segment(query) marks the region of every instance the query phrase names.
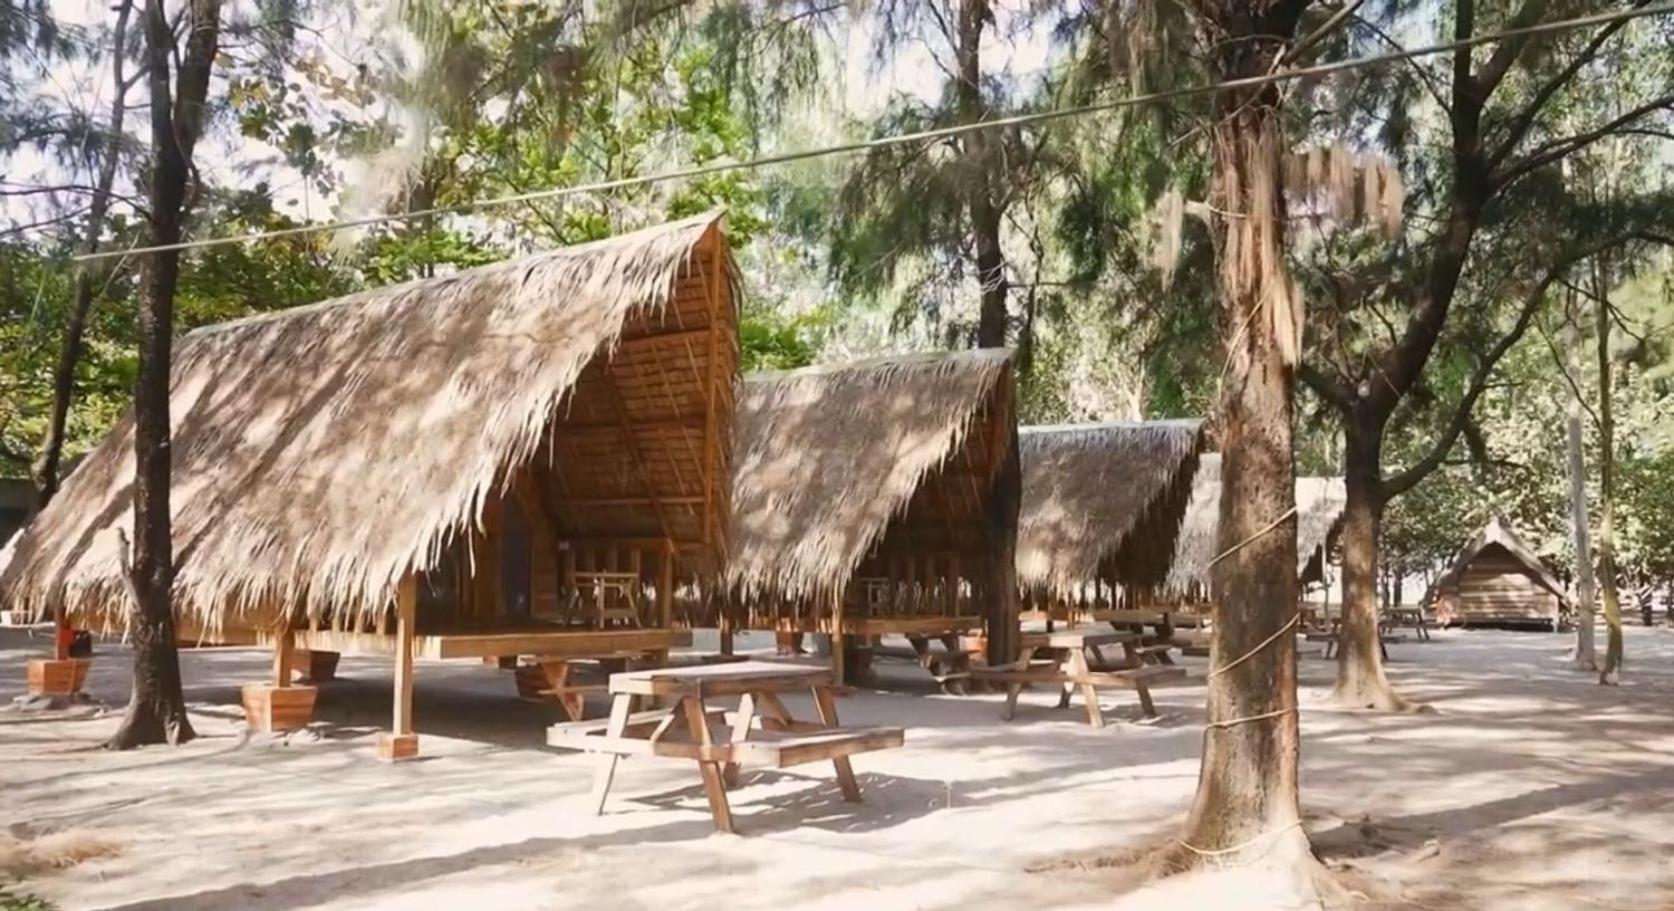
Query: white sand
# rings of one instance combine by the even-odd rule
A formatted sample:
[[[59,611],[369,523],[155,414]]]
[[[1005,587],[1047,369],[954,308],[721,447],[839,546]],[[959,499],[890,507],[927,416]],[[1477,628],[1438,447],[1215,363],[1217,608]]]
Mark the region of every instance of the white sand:
[[[557,708],[517,702],[509,674],[469,663],[420,665],[417,698],[423,760],[392,768],[373,758],[373,736],[388,720],[390,667],[383,660],[344,658],[339,682],[323,688],[312,743],[245,738],[235,689],[266,674],[268,657],[256,651],[193,652],[182,658],[199,739],[188,747],[112,754],[96,748],[113,730],[127,690],[127,654],[103,644],[88,688],[115,709],[104,717],[54,720],[0,714],[0,819],[16,838],[117,844],[63,870],[35,869],[21,886],[69,909],[645,908],[650,909],[1112,908],[1148,908],[1274,908],[1289,905],[1284,885],[1258,869],[1182,878],[1132,893],[1111,871],[1028,873],[1025,868],[1161,841],[1180,823],[1194,788],[1203,711],[1200,685],[1157,691],[1161,720],[1141,724],[1130,693],[1105,696],[1112,726],[1090,730],[1079,707],[1059,712],[1044,689],[1026,694],[1016,722],[999,721],[1000,695],[936,696],[907,664],[880,663],[889,692],[862,691],[839,705],[845,722],[905,725],[908,747],[856,758],[866,803],[842,804],[827,767],[756,773],[732,799],[741,836],[714,836],[693,767],[648,759],[622,765],[606,817],[585,812],[591,760],[540,747]],[[1397,717],[1340,712],[1321,706],[1333,665],[1304,658],[1304,801],[1316,845],[1384,908],[1671,909],[1674,898],[1674,631],[1632,629],[1625,685],[1607,690],[1562,665],[1568,638],[1536,633],[1445,632],[1430,644],[1394,644],[1392,673],[1405,695],[1434,702],[1441,714]],[[22,692],[24,657],[45,651],[47,639],[0,631],[0,703]]]

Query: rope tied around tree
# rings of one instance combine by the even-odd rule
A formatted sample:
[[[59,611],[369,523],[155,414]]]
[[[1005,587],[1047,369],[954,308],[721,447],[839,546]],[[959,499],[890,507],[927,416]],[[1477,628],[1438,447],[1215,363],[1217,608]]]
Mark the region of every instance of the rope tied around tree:
[[[1288,824],[1261,833],[1241,843],[1221,849],[1203,849],[1191,844],[1183,839],[1176,838],[1175,843],[1199,856],[1208,857],[1222,856],[1241,852],[1264,841],[1273,839],[1303,825],[1303,821],[1299,819]]]

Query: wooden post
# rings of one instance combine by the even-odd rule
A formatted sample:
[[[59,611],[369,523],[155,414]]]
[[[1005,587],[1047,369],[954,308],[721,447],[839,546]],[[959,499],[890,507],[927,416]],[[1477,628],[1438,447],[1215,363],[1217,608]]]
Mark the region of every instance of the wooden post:
[[[287,688],[291,686],[291,682],[294,654],[294,637],[291,629],[287,628],[278,633],[275,639],[273,661],[274,687]]]
[[[397,624],[394,681],[392,731],[379,739],[379,756],[386,761],[398,761],[417,756],[418,741],[413,729],[413,708],[412,701],[414,644],[417,598],[417,578],[409,573],[400,583],[396,603]]]
[[[664,629],[671,629],[675,580],[675,551],[671,543],[665,549],[661,559],[657,589],[657,627]]]
[[[833,684],[838,687],[846,686],[845,662],[846,658],[846,644],[844,630],[845,597],[840,590],[833,599],[831,610],[832,631],[831,636],[831,654],[833,665]]]
[[[291,681],[295,656],[293,631],[288,626],[274,631],[272,668],[273,680],[268,684],[248,684],[241,688],[241,701],[250,730],[262,732],[282,732],[303,728],[311,721],[317,690],[311,686],[294,686]]]

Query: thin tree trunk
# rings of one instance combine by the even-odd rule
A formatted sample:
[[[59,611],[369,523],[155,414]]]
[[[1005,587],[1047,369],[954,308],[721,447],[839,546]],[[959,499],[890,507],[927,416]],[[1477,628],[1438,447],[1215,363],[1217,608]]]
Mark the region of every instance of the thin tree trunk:
[[[996,198],[993,170],[992,137],[985,131],[974,131],[963,136],[962,147],[971,167],[967,192],[980,292],[980,304],[977,343],[979,347],[1002,347],[1006,344],[1007,299],[1008,288],[1000,239],[1002,213]],[[961,122],[976,123],[987,118],[987,110],[981,95],[980,47],[985,24],[993,18],[988,0],[960,0],[957,55],[958,77],[956,95]]]
[[[1575,651],[1572,659],[1577,670],[1597,671],[1594,624],[1596,592],[1590,538],[1583,424],[1583,407],[1577,386],[1568,390],[1566,452],[1578,601]],[[1581,337],[1572,312],[1565,331],[1567,360],[1566,369],[1575,384],[1581,381],[1580,359]]]
[[[170,507],[171,459],[169,386],[174,297],[179,273],[179,251],[150,254],[144,265],[139,318],[140,357],[134,408],[135,438],[134,537],[130,589],[136,602],[128,632],[136,654],[132,694],[124,719],[109,743],[112,748],[125,749],[151,743],[181,744],[194,738],[183,696],[171,600],[174,575]],[[150,184],[151,244],[173,244],[180,240],[192,150],[202,124],[209,77],[217,47],[219,0],[192,0],[177,81],[179,98],[170,97],[170,64],[175,40],[161,0],[147,0],[145,14],[153,169]]]
[[[1338,647],[1338,670],[1333,699],[1343,705],[1387,711],[1412,711],[1416,706],[1394,692],[1383,667],[1376,583],[1379,574],[1378,555],[1379,532],[1385,503],[1380,487],[1382,425],[1359,416],[1349,416],[1345,421],[1345,448],[1344,457],[1346,498],[1340,535],[1343,558],[1342,577],[1344,600]]]
[[[52,379],[53,398],[39,455],[32,469],[37,495],[34,509],[44,508],[60,488],[62,458],[68,418],[74,393],[75,369],[82,357],[86,324],[95,298],[94,283],[97,278],[91,265],[84,263],[76,270],[73,302]],[[120,155],[120,143],[124,127],[127,85],[124,69],[127,30],[132,4],[126,0],[116,6],[117,17],[112,36],[113,96],[100,170],[89,204],[87,220],[80,246],[83,253],[96,253],[102,234]]]
[[[1611,268],[1609,253],[1605,252],[1595,259],[1594,281],[1597,310],[1596,330],[1599,377],[1600,521],[1597,548],[1603,611],[1607,629],[1607,642],[1605,660],[1598,679],[1601,684],[1616,685],[1623,659],[1623,632],[1614,553],[1614,502],[1615,470],[1612,365],[1609,347],[1612,322],[1609,301]]]
[[[1177,849],[1163,856],[1175,868],[1256,862],[1314,877],[1319,871],[1301,820],[1298,789],[1299,727],[1297,711],[1295,631],[1299,620],[1293,456],[1295,363],[1301,327],[1287,308],[1295,291],[1284,265],[1284,204],[1279,188],[1280,130],[1277,92],[1260,89],[1218,95],[1213,114],[1213,175],[1211,197],[1226,368],[1219,414],[1223,467],[1218,550],[1223,556],[1212,568],[1215,609],[1207,687],[1207,727],[1196,795]],[[1236,78],[1270,71],[1301,10],[1229,4],[1205,31],[1217,46],[1216,79]]]

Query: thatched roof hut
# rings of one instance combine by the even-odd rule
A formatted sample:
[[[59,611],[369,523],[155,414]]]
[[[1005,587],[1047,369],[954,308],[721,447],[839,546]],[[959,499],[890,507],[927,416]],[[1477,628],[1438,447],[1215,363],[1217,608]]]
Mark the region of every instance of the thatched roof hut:
[[[730,548],[722,585],[742,623],[759,628],[852,632],[882,631],[879,622],[913,616],[929,620],[967,615],[975,582],[985,584],[996,547],[1012,545],[995,537],[1016,527],[1016,443],[1010,351],[993,349],[882,357],[853,363],[747,376],[738,399]]]
[[[1520,623],[1530,621],[1557,624],[1570,599],[1563,585],[1502,517],[1495,517],[1459,551],[1449,568],[1437,578],[1426,595],[1425,603],[1437,605],[1438,618],[1443,622],[1484,623]]]
[[[1202,455],[1164,589],[1173,596],[1194,599],[1210,598],[1210,563],[1217,557],[1221,490],[1221,456],[1217,453]],[[1346,500],[1346,490],[1341,477],[1297,477],[1296,484],[1298,574],[1306,581],[1312,577],[1310,571],[1323,572],[1324,553],[1340,519]]]
[[[652,551],[678,552],[689,565],[714,567],[724,547],[731,398],[737,373],[735,271],[717,213],[622,236],[192,331],[177,342],[172,373],[174,604],[188,627],[315,625],[328,613],[339,627],[362,628],[389,609],[404,578],[479,562],[490,515],[520,507],[524,525],[573,541],[653,542]],[[0,584],[7,606],[42,615],[64,608],[81,624],[119,629],[129,609],[118,564],[118,530],[131,528],[132,420],[124,417],[13,544]]]
[[[1186,506],[1203,439],[1201,420],[1160,421],[1027,427],[1019,431],[1022,484],[1017,553],[1018,581],[1025,591],[1056,599],[1077,597],[1100,585],[1132,593],[1161,584],[1166,578],[1175,540]]]

